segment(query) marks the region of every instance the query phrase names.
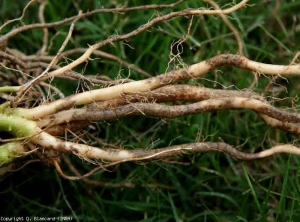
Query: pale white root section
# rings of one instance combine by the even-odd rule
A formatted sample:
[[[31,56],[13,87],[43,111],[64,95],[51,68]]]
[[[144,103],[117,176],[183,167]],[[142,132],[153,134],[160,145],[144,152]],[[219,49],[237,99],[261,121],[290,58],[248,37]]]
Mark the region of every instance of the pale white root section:
[[[74,154],[86,160],[96,160],[117,161],[131,158],[134,156],[129,152],[125,150],[121,150],[111,149],[107,150],[90,146],[84,144],[80,144],[66,141],[63,141],[45,132],[41,132],[39,135],[35,136],[30,139],[33,143],[40,145],[42,148],[46,148],[61,152],[66,152]]]
[[[300,155],[300,149],[297,147],[290,144],[285,144],[283,145],[279,145],[271,148],[267,150],[262,151],[258,153],[257,152],[258,158],[263,158],[274,155],[274,154],[281,153],[285,153],[289,154]]]

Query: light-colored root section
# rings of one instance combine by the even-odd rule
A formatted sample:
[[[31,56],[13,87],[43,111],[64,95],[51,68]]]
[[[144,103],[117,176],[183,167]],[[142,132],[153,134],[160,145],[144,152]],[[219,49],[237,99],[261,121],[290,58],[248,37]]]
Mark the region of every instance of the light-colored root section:
[[[300,155],[300,149],[297,147],[290,144],[286,144],[282,145],[279,145],[271,148],[267,150],[262,151],[258,153],[257,154],[257,158],[263,158],[274,155],[274,154],[281,153],[285,153],[289,154]]]
[[[222,54],[214,57],[206,61],[212,69],[214,69],[221,66],[234,66],[247,70],[261,74],[270,75],[300,75],[300,66],[299,64],[293,65],[281,65],[267,64],[254,61],[246,58],[246,57],[238,55],[228,54]]]
[[[63,141],[45,132],[41,132],[39,135],[35,136],[30,139],[33,143],[40,145],[41,147],[50,149],[55,150],[60,152],[71,153],[80,157],[88,161],[91,160],[98,160],[117,161],[125,159],[132,158],[133,157],[131,153],[125,150],[110,149],[108,150],[103,149],[83,144],[73,143],[74,142]]]
[[[104,88],[85,92],[70,96],[63,99],[28,110],[19,108],[14,111],[15,114],[22,116],[28,119],[35,120],[62,110],[70,108],[73,106],[87,104],[99,101],[105,101],[121,97],[121,95],[149,91],[183,80],[198,77],[221,66],[234,66],[254,72],[273,75],[300,75],[300,65],[274,65],[261,63],[250,60],[242,56],[229,54],[222,54],[205,61],[192,65],[186,69],[176,70],[147,79]]]

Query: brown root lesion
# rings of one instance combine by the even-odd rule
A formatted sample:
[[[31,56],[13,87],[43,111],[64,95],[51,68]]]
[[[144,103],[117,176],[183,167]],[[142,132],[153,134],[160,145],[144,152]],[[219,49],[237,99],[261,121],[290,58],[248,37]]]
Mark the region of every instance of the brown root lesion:
[[[92,181],[86,178],[101,169],[105,169],[126,162],[145,162],[174,159],[180,156],[195,153],[201,153],[217,151],[241,160],[253,160],[267,157],[280,153],[286,153],[300,155],[300,150],[296,145],[286,144],[277,144],[269,149],[254,153],[241,151],[235,146],[222,142],[197,142],[152,149],[141,148],[127,149],[122,148],[92,145],[86,141],[82,131],[88,127],[94,127],[94,122],[112,121],[132,116],[154,117],[166,120],[188,115],[225,110],[247,109],[254,112],[270,127],[282,130],[291,134],[300,135],[300,117],[297,108],[288,110],[284,108],[275,106],[271,100],[264,96],[271,84],[267,85],[266,90],[260,93],[249,90],[233,90],[208,88],[196,85],[188,85],[198,78],[224,66],[232,67],[233,72],[240,69],[256,74],[270,75],[276,79],[281,76],[300,75],[300,66],[293,61],[287,65],[269,64],[257,62],[243,56],[243,48],[242,41],[238,33],[225,16],[246,6],[247,0],[243,0],[229,8],[223,10],[211,0],[207,1],[216,9],[189,9],[156,16],[140,27],[128,33],[113,36],[85,48],[65,49],[73,34],[74,29],[78,20],[99,13],[125,12],[173,7],[184,1],[180,1],[167,5],[152,5],[128,8],[102,9],[86,12],[80,12],[75,16],[53,23],[46,23],[44,14],[46,2],[41,1],[39,12],[40,23],[26,25],[16,28],[0,37],[0,67],[4,70],[15,70],[22,79],[14,78],[9,85],[16,86],[14,89],[1,86],[1,98],[10,104],[10,108],[0,107],[1,115],[13,116],[24,119],[29,123],[36,124],[36,131],[25,138],[12,138],[21,141],[34,152],[41,159],[46,156],[40,151],[46,149],[56,153],[47,159],[47,164],[53,164],[62,177],[72,180],[84,179],[88,183],[101,186],[118,187],[132,187],[131,183],[117,185]],[[234,34],[239,47],[239,55],[226,53],[217,55],[191,65],[181,64],[183,68],[176,67],[158,75],[150,73],[123,59],[107,52],[100,50],[103,46],[126,40],[148,30],[156,24],[175,18],[184,16],[193,17],[199,15],[219,15]],[[78,67],[89,60],[92,55],[116,62],[121,66],[135,71],[142,76],[142,80],[122,79],[113,79],[103,76],[99,78],[74,71]],[[37,28],[42,29],[44,34],[42,49],[35,55],[26,55],[16,49],[11,49],[6,45],[7,41],[19,33]],[[57,27],[71,22],[68,34],[56,55],[47,55],[47,49],[49,45],[48,34],[48,28]],[[82,81],[87,86],[83,92],[77,92],[67,97],[50,82],[55,78],[64,78],[70,80]],[[74,167],[68,158],[63,155],[74,155],[90,163],[97,165],[94,169],[83,175]],[[63,163],[67,165],[69,169],[75,176],[69,176],[60,168]],[[24,105],[24,101],[30,100],[34,101],[39,96],[43,97],[42,101],[34,102]],[[59,63],[63,58],[71,62],[62,65]],[[4,24],[0,29],[13,22],[18,20],[11,20]],[[1,73],[0,79],[7,77],[6,73]],[[188,35],[192,25],[192,18],[189,23]],[[77,59],[70,59],[80,54]],[[28,6],[33,2],[29,1]],[[259,80],[255,79],[254,84]],[[8,77],[5,82],[9,81]]]

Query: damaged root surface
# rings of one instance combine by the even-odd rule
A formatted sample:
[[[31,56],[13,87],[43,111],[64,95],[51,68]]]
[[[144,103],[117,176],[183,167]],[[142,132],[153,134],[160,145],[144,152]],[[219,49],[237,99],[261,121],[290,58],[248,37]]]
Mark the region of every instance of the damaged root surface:
[[[29,1],[20,18],[9,20],[0,27],[0,31],[12,29],[6,33],[0,33],[0,131],[5,137],[1,138],[2,165],[12,162],[22,156],[35,154],[39,157],[46,156],[62,176],[69,179],[83,179],[99,170],[125,162],[145,162],[170,159],[193,153],[200,153],[218,151],[242,160],[254,160],[280,153],[300,154],[296,140],[291,140],[282,145],[277,132],[281,130],[288,134],[288,138],[300,135],[300,121],[298,95],[291,98],[282,93],[288,91],[287,87],[278,81],[291,76],[300,76],[300,66],[297,62],[298,52],[289,64],[272,64],[254,61],[255,56],[246,54],[247,50],[233,20],[231,22],[226,15],[246,9],[248,0],[220,6],[210,0],[206,1],[214,8],[202,8],[177,10],[177,6],[184,2],[180,0],[171,4],[149,5],[134,7],[117,7],[97,9],[85,12],[78,10],[78,14],[58,21],[47,22],[47,2],[39,1],[39,22],[31,24],[23,23],[20,27],[15,23],[23,20],[27,9],[33,1]],[[223,142],[205,142],[210,135],[193,135],[182,144],[171,146],[173,141],[167,141],[164,148],[137,148],[145,145],[124,144],[132,138],[141,143],[143,137],[156,138],[156,125],[126,126],[120,127],[117,137],[110,137],[109,126],[104,131],[101,124],[105,124],[131,116],[141,116],[145,119],[155,117],[167,123],[178,117],[208,113],[220,113],[224,110],[242,110],[258,117],[259,124],[276,129],[276,136],[267,143],[270,148],[265,150],[259,145],[262,151],[253,153],[235,148],[241,143],[235,145]],[[210,53],[202,48],[192,35],[196,33],[195,19],[198,25],[206,21],[202,15],[220,17],[225,22],[238,46],[237,55],[232,49]],[[153,61],[141,62],[147,51],[150,58],[160,57],[161,50],[150,53],[145,46],[134,46],[142,33],[146,35],[156,33],[169,34],[158,25],[170,24],[180,17],[187,25],[184,35],[178,34],[179,41],[172,40],[168,59],[162,67],[154,65],[155,69],[147,67]],[[103,39],[88,38],[82,47],[77,38],[79,34],[86,32],[83,20],[93,16],[108,13],[115,19],[113,24],[106,24],[108,29],[116,24],[126,24],[131,12],[137,11],[162,10],[171,10],[166,12],[153,11],[153,15],[135,28],[120,34],[119,26],[111,32],[98,33]],[[36,53],[28,54],[24,50],[11,47],[16,39],[24,32],[28,33],[39,28],[43,34],[42,45]],[[91,172],[82,176],[63,155],[74,155],[85,161],[97,165]],[[52,48],[58,41],[52,31],[63,29],[67,33],[56,51]],[[249,116],[236,114],[227,127],[229,131],[241,122]],[[60,167],[63,161],[76,176],[67,176]],[[242,83],[243,90],[238,89],[237,78],[248,78],[255,77]],[[215,134],[219,129],[212,132],[206,131],[199,123],[198,131]],[[122,47],[119,57],[111,53]],[[215,40],[205,31],[212,46]],[[187,58],[183,58],[185,50],[189,50]],[[137,49],[134,59],[129,55]],[[181,134],[179,127],[173,131]],[[105,137],[107,141],[102,141],[99,135]],[[127,145],[131,145],[133,149],[125,149]],[[246,125],[243,130],[251,132]],[[228,131],[222,135],[233,134]],[[207,122],[207,128],[213,123]],[[130,183],[122,187],[131,187]],[[276,59],[265,59],[270,62]],[[113,186],[111,183],[102,186]],[[126,138],[118,138],[124,134]],[[64,87],[59,86],[65,81]],[[279,48],[285,48],[283,43]],[[154,142],[148,146],[154,147]],[[46,155],[49,151],[51,158]],[[72,49],[75,44],[77,48]],[[193,143],[185,142],[198,141]]]

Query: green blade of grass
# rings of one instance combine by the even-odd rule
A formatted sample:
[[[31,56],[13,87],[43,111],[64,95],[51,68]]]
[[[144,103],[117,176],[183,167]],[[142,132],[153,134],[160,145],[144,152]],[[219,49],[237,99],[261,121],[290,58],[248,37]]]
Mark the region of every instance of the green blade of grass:
[[[260,204],[255,190],[250,179],[247,171],[245,166],[244,165],[243,163],[242,166],[246,180],[250,189],[252,195],[255,203],[260,213],[262,213],[262,209]]]
[[[174,218],[176,222],[180,222],[180,221],[177,210],[175,206],[174,202],[170,193],[168,193],[168,196],[169,202],[171,205]]]
[[[278,207],[278,213],[276,218],[277,222],[278,220],[282,221],[286,220],[286,197],[287,189],[289,188],[287,184],[288,184],[289,173],[290,167],[290,158],[289,158],[286,164],[285,172],[283,180],[282,188],[279,202]]]

